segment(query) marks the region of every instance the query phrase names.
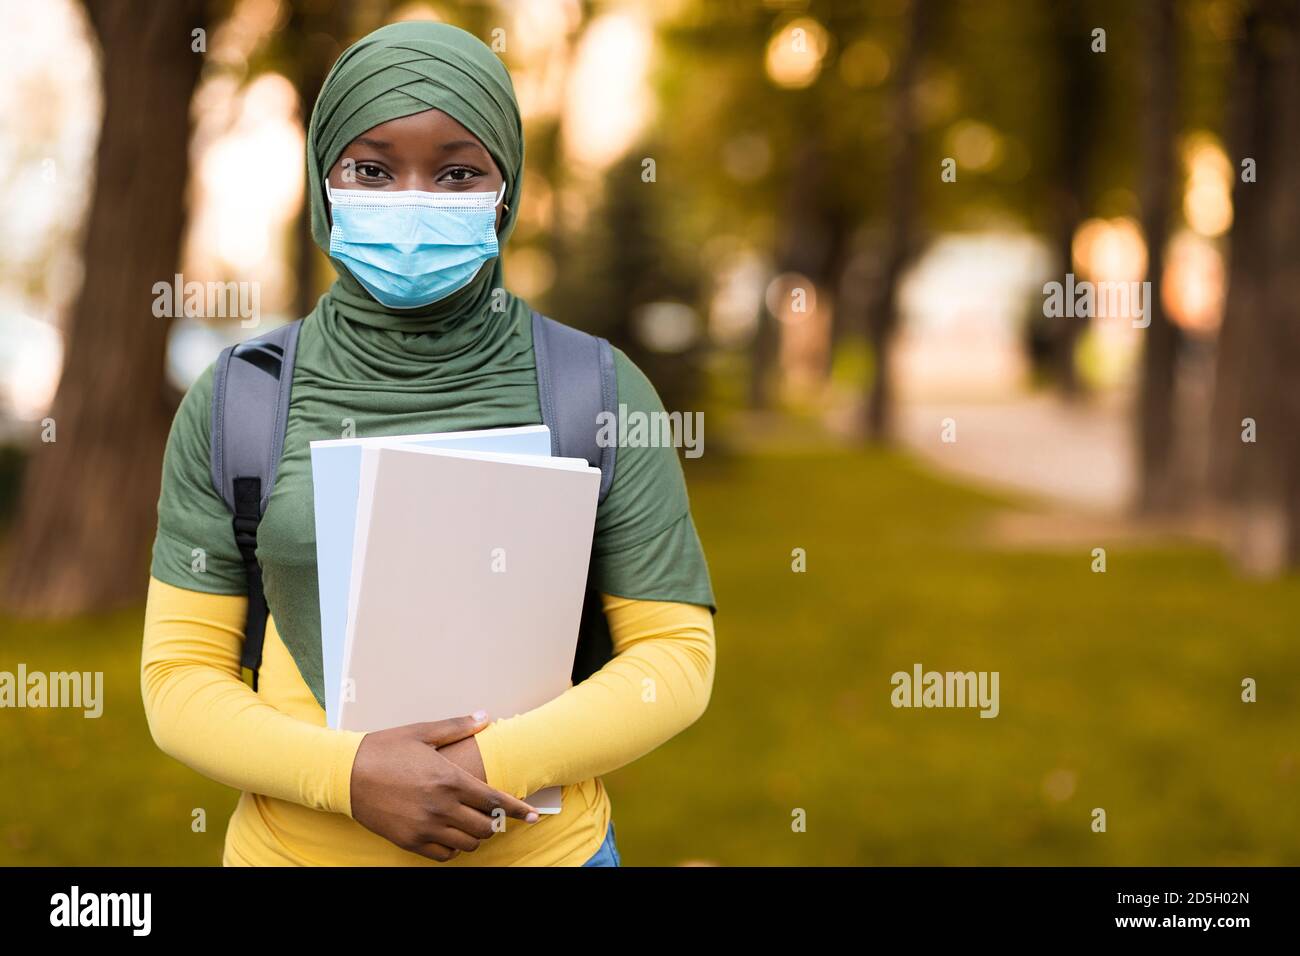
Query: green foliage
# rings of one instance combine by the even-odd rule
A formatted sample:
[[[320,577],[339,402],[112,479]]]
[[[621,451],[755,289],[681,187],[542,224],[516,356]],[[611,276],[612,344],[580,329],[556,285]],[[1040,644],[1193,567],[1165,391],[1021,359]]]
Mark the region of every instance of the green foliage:
[[[546,308],[565,323],[608,337],[647,374],[669,410],[693,410],[701,385],[701,342],[683,352],[661,353],[647,348],[636,328],[636,317],[640,308],[655,302],[683,303],[699,311],[703,308],[702,277],[670,226],[674,220],[673,186],[643,178],[643,158],[653,158],[657,152],[650,146],[635,149],[610,169],[605,181],[605,193],[597,215],[590,217],[586,230],[568,238],[567,245],[583,253],[565,257],[556,287],[546,299]]]

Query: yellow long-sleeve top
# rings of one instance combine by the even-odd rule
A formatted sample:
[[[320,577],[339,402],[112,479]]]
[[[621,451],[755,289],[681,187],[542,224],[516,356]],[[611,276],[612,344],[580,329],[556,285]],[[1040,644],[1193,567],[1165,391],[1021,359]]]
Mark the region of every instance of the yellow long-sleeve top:
[[[603,596],[615,656],[601,670],[552,701],[528,713],[496,721],[476,736],[489,786],[518,797],[555,784],[563,787],[561,812],[532,825],[513,821],[477,849],[441,864],[399,848],[351,819],[350,772],[364,733],[326,728],[325,714],[300,675],[272,620],[267,625],[258,692],[241,681],[240,663],[246,598],[188,591],[151,578],[146,612],[141,677],[145,709],[153,737],[162,750],[208,777],[243,791],[227,830],[223,860],[226,865],[383,865],[406,866],[580,865],[595,853],[605,836],[611,805],[599,777],[656,748],[696,720],[708,705],[715,664],[715,643],[711,611],[698,605]]]

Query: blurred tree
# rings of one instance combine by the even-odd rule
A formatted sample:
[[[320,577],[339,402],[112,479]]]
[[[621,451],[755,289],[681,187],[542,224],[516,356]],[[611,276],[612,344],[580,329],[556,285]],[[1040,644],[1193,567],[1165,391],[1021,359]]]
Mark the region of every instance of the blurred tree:
[[[829,310],[833,342],[849,330],[860,335],[862,308],[877,270],[868,249],[853,255],[851,238],[879,203],[888,164],[884,156],[889,127],[881,119],[885,97],[875,87],[884,85],[879,63],[888,58],[875,34],[892,29],[900,16],[892,7],[879,14],[866,6],[815,0],[804,5],[685,3],[661,31],[665,66],[659,71],[662,167],[688,171],[673,194],[687,197],[673,213],[674,232],[698,249],[698,264],[705,270],[733,264],[732,256],[755,256],[762,264],[765,278],[796,272],[814,285],[819,311]],[[733,340],[744,380],[746,402],[753,409],[773,405],[782,332],[765,299],[755,302],[750,338]],[[801,81],[777,81],[770,67],[775,44],[787,44],[795,27],[802,29],[815,65]]]
[[[1174,0],[1154,0],[1147,9],[1146,38],[1146,140],[1140,189],[1141,223],[1147,246],[1147,276],[1151,291],[1148,303],[1150,325],[1145,329],[1139,408],[1140,507],[1147,512],[1175,509],[1180,478],[1176,454],[1175,383],[1180,333],[1166,314],[1161,293],[1164,276],[1164,258],[1173,189],[1176,181],[1177,77],[1178,26],[1175,17]]]
[[[70,614],[138,600],[144,578],[142,566],[154,531],[161,458],[175,400],[164,380],[164,354],[171,318],[153,316],[153,284],[171,281],[176,268],[185,218],[183,199],[187,180],[191,98],[205,58],[198,44],[210,22],[207,0],[96,0],[86,5],[101,48],[105,108],[96,166],[96,188],[86,229],[83,286],[66,324],[63,372],[50,414],[54,440],[38,445],[27,468],[18,516],[11,538],[2,589],[7,606],[27,614]]]
[[[1212,446],[1211,486],[1219,499],[1234,507],[1243,525],[1238,558],[1255,570],[1275,570],[1278,563],[1300,564],[1300,390],[1295,387],[1295,369],[1300,366],[1300,233],[1300,63],[1300,9],[1285,0],[1257,0],[1247,6],[1238,37],[1234,91],[1230,99],[1230,147],[1237,177],[1233,192],[1234,213],[1227,298],[1218,351]],[[1281,548],[1272,544],[1280,527]]]
[[[668,231],[671,206],[660,201],[667,188],[657,182],[643,180],[642,158],[660,154],[651,144],[642,144],[610,167],[605,180],[605,197],[581,234],[566,237],[571,248],[582,248],[582,254],[566,257],[559,279],[547,302],[565,323],[605,336],[625,351],[654,384],[669,411],[694,408],[700,382],[703,341],[698,337],[668,349],[657,348],[639,321],[645,308],[654,303],[680,303],[695,309],[700,300],[701,276]]]
[[[1057,154],[1052,167],[1058,172],[1052,184],[1056,230],[1053,237],[1063,274],[1073,271],[1073,239],[1089,208],[1092,143],[1097,129],[1097,114],[1101,107],[1101,55],[1093,52],[1091,30],[1095,22],[1089,15],[1083,0],[1066,0],[1053,6],[1055,47],[1059,65],[1059,91],[1053,123]],[[1083,389],[1076,366],[1076,346],[1088,320],[1071,314],[1051,318],[1047,336],[1049,363],[1054,382],[1066,398],[1077,398]]]
[[[773,259],[776,274],[795,274],[811,281],[814,289],[803,289],[804,295],[816,295],[818,312],[829,308],[833,316],[839,312],[833,299],[848,257],[847,250],[852,223],[849,211],[836,205],[834,191],[838,184],[835,162],[826,145],[826,127],[813,105],[805,115],[808,121],[791,154],[792,166],[801,174],[788,176],[781,200]],[[780,346],[780,332],[766,300],[760,306],[751,356],[750,405],[757,410],[767,408],[772,402],[772,374]]]
[[[892,113],[893,158],[889,184],[887,243],[883,268],[875,300],[868,310],[868,334],[874,356],[873,373],[869,382],[866,406],[865,433],[869,440],[879,442],[889,439],[892,422],[892,383],[890,377],[890,354],[892,341],[898,324],[898,292],[902,274],[916,251],[920,132],[916,109],[916,88],[920,62],[929,41],[936,4],[933,0],[911,0],[908,8],[906,38],[895,79]]]
[[[669,206],[674,235],[682,246],[695,249],[696,266],[703,271],[721,264],[710,259],[720,243],[731,251],[768,249],[782,225],[770,199],[774,192],[769,183],[795,177],[785,167],[791,101],[807,106],[806,91],[774,91],[765,79],[762,55],[780,13],[753,5],[692,3],[684,5],[662,28],[664,63],[657,77],[662,124],[656,139],[660,176],[673,175],[673,188],[658,192],[659,204]],[[765,402],[767,377],[775,362],[776,333],[762,303],[756,306],[755,333],[747,344],[749,403],[759,407]],[[708,310],[703,283],[694,304],[703,315]],[[697,383],[678,382],[684,393],[696,394]],[[693,362],[682,372],[693,374],[700,366]]]

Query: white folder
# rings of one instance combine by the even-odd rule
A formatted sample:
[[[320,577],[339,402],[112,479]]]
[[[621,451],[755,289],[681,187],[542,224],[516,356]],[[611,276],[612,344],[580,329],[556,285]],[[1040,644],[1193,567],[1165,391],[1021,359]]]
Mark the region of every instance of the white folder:
[[[338,729],[338,693],[341,678],[361,470],[361,450],[368,445],[397,443],[467,450],[550,456],[550,430],[544,425],[466,431],[367,438],[320,440],[311,442],[311,448],[325,706],[327,726]]]
[[[440,449],[402,444],[372,444],[363,449],[340,699],[340,727],[363,732],[487,711],[491,720],[527,712],[562,694],[570,685],[590,555],[600,476],[585,460]],[[558,787],[528,799],[539,809],[558,810]]]

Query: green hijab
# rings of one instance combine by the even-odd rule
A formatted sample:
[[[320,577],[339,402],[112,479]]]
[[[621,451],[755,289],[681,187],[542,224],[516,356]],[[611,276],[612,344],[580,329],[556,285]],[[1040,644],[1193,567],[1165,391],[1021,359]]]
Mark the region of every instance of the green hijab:
[[[497,56],[475,36],[448,24],[413,21],[388,25],[368,35],[348,48],[331,69],[314,107],[307,137],[307,170],[312,232],[315,242],[328,256],[330,227],[323,179],[349,143],[367,130],[388,121],[435,108],[451,116],[481,140],[505,177],[507,206],[497,238],[503,248],[514,226],[522,180],[524,149],[521,119],[509,74]],[[499,256],[486,264],[466,287],[422,309],[394,310],[381,305],[362,287],[339,260],[330,259],[339,276],[320,305],[334,316],[378,328],[404,332],[470,333],[488,316],[494,289],[505,288]],[[510,311],[524,306],[511,298]]]

